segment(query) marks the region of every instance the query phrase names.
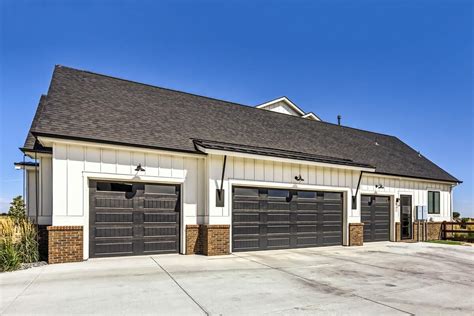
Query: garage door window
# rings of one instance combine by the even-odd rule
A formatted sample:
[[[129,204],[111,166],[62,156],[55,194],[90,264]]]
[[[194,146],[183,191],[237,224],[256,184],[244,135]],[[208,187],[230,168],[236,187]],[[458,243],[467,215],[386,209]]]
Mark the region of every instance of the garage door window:
[[[268,197],[273,198],[289,198],[290,194],[291,193],[287,190],[281,190],[269,189],[268,192]]]
[[[431,214],[440,214],[440,192],[433,191],[429,191],[428,194],[428,213]]]
[[[121,183],[101,182],[97,182],[97,191],[126,192],[132,192],[133,190],[133,185],[131,184]]]

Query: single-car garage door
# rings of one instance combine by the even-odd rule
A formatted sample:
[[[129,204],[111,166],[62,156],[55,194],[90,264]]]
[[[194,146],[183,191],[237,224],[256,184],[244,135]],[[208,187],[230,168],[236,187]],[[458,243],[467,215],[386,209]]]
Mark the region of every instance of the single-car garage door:
[[[90,230],[89,235],[90,257],[122,256],[167,253],[176,253],[179,249],[180,188],[178,185],[90,181],[89,185],[90,193]]]
[[[233,187],[232,228],[232,244],[234,252],[273,249],[342,245],[342,221],[343,193],[288,190],[277,189],[242,187]]]
[[[361,220],[364,224],[364,234],[363,238],[364,242],[381,241],[390,241],[390,197],[384,196],[361,195]]]

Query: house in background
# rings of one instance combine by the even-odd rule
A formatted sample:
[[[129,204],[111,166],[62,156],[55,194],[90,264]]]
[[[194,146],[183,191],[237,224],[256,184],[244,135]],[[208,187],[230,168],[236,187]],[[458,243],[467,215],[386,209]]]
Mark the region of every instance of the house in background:
[[[427,210],[430,233],[436,238],[442,221],[452,219],[452,189],[461,182],[395,137],[323,122],[314,113],[306,113],[285,97],[253,107],[153,86],[61,66],[56,66],[48,92],[42,97],[22,151],[39,164],[25,165],[28,216],[37,219],[39,226],[48,230],[49,262],[66,262],[98,257],[170,253],[218,255],[232,252],[337,245],[361,245],[368,242],[418,239],[415,222],[419,208]]]

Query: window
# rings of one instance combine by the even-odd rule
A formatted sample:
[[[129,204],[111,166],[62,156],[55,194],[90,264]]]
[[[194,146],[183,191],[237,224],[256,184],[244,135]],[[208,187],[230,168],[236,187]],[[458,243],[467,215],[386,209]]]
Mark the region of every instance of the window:
[[[298,198],[300,198],[315,199],[316,197],[316,192],[308,191],[298,191]]]
[[[133,186],[132,184],[122,183],[99,182],[97,182],[97,191],[106,191],[125,192],[132,192],[133,190]]]
[[[290,195],[290,192],[287,190],[269,189],[268,192],[268,197],[273,198],[284,198],[288,199]]]
[[[428,191],[428,214],[440,214],[440,192],[432,191]]]

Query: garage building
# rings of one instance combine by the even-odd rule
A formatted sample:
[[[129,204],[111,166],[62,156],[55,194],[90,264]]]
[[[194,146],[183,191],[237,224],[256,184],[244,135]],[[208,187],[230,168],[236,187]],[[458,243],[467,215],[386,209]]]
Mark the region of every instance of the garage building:
[[[427,210],[426,216],[433,224],[452,219],[452,189],[461,182],[396,137],[324,122],[315,113],[307,113],[284,96],[257,106],[247,106],[56,65],[47,94],[42,96],[22,150],[34,162],[17,164],[25,170],[25,186],[28,215],[49,233],[49,262],[75,261],[98,257],[140,255],[168,253],[219,255],[233,252],[312,247],[361,245],[369,242],[415,240],[414,225],[420,208]]]

